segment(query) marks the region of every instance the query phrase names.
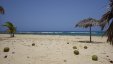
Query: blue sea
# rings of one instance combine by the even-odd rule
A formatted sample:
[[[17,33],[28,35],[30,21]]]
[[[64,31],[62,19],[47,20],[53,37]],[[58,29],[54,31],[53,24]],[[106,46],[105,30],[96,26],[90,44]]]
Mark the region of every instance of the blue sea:
[[[20,31],[15,34],[27,34],[40,35],[66,35],[77,36],[75,35],[83,36],[87,36],[91,33],[87,31]],[[93,31],[91,32],[93,36],[102,36],[104,33],[105,32],[99,31]]]

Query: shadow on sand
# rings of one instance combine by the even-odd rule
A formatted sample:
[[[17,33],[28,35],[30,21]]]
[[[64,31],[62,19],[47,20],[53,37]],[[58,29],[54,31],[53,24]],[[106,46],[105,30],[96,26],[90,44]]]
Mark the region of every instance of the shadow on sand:
[[[106,42],[101,42],[93,41],[89,42],[91,41],[79,41],[77,42],[84,43],[90,43],[97,44],[104,43]]]
[[[0,41],[11,39],[13,37],[0,37]]]

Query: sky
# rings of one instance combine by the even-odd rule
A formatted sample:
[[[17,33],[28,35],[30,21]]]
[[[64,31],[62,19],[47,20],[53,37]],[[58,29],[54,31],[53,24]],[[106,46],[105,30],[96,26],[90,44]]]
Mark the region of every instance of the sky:
[[[108,1],[110,0],[0,0],[0,6],[1,6],[5,9],[5,13],[4,15],[0,15],[0,24],[3,24],[8,21],[12,22],[16,27],[17,29],[17,31],[87,31],[90,29],[79,28],[75,28],[76,22],[77,24],[80,20],[91,17],[96,19],[100,19],[101,17],[106,11],[108,7]],[[100,31],[100,28],[98,27],[93,27],[92,30],[95,31]],[[0,29],[4,31],[6,28],[2,26],[0,26]]]

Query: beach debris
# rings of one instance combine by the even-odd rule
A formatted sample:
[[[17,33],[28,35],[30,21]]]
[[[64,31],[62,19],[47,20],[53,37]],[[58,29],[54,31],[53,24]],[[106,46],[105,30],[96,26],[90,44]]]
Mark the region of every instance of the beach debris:
[[[108,55],[105,57],[110,57]]]
[[[74,53],[75,55],[79,55],[79,51],[77,50],[75,50]]]
[[[13,55],[15,52],[12,52]]]
[[[113,64],[113,61],[110,59],[108,59],[110,63],[112,63]]]
[[[7,58],[7,55],[5,55],[4,58]]]
[[[113,63],[113,61],[111,60],[108,62]]]
[[[30,58],[28,55],[27,58]]]
[[[9,47],[5,47],[4,50],[4,52],[9,52],[10,48],[9,50]]]
[[[69,42],[66,43],[69,44]]]
[[[73,49],[77,49],[77,47],[75,46],[73,46]]]
[[[64,60],[64,62],[67,62],[67,60]]]
[[[92,58],[92,60],[97,61],[98,61],[98,56],[97,55],[93,55]]]
[[[35,46],[35,43],[32,43],[32,46]]]
[[[85,46],[84,45],[84,49],[87,49],[89,47]]]

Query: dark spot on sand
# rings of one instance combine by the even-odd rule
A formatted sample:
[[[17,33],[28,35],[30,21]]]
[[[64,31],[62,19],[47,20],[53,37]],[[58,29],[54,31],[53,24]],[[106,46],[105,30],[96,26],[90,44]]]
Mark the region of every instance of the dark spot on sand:
[[[69,42],[66,43],[69,44]]]
[[[108,59],[109,61],[111,60],[109,59]]]
[[[85,46],[84,45],[84,49],[87,49],[89,47]]]
[[[30,58],[28,55],[27,58]]]
[[[105,57],[110,57],[108,55]]]
[[[64,60],[64,62],[67,62],[67,60]]]
[[[113,61],[111,60],[108,62],[113,63]]]
[[[15,54],[15,52],[12,52],[12,54]]]
[[[5,55],[4,58],[7,58],[7,55]]]
[[[32,46],[35,46],[35,43],[32,43]]]
[[[75,46],[73,46],[73,49],[77,49],[77,47]]]

